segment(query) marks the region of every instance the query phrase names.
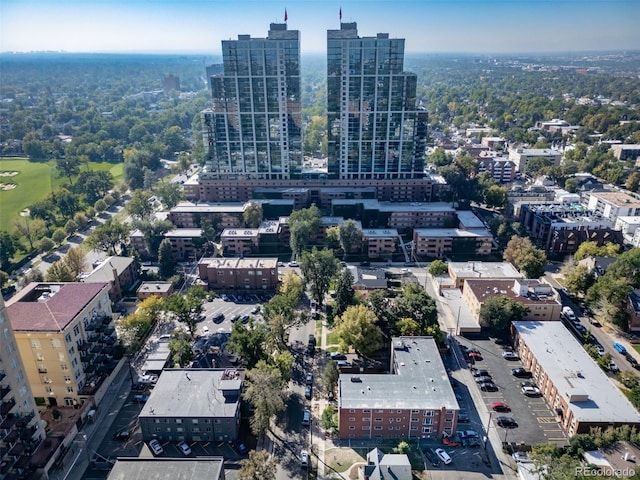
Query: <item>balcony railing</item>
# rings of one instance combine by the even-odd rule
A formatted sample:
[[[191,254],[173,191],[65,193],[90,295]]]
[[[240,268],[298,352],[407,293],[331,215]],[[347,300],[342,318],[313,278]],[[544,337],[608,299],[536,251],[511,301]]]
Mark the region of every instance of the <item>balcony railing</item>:
[[[0,400],[3,400],[10,391],[11,393],[11,388],[7,386],[5,387],[0,387]]]
[[[0,405],[0,414],[4,415],[10,412],[13,407],[15,406],[16,402],[14,398],[11,398],[11,399],[7,401],[3,401]]]

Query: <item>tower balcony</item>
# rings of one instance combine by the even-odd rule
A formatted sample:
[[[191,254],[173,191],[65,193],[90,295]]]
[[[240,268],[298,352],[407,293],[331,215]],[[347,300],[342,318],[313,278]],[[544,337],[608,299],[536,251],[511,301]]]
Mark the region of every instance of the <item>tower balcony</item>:
[[[7,401],[3,401],[0,405],[0,413],[1,415],[5,415],[9,413],[16,404],[15,398],[11,398],[11,399]]]

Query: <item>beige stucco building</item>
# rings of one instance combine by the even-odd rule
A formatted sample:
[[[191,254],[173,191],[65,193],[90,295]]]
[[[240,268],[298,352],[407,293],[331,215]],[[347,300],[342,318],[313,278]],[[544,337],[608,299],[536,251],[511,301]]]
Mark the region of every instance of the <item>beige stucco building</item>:
[[[94,393],[95,386],[115,367],[113,359],[116,337],[109,295],[110,284],[105,283],[31,283],[7,303],[7,312],[15,334],[16,342],[34,398],[50,406],[63,405],[78,405]]]

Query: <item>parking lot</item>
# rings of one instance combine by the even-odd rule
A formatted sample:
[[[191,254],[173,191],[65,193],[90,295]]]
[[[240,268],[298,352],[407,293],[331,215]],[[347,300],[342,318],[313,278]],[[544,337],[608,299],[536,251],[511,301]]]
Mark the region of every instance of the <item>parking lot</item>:
[[[502,442],[530,445],[538,443],[551,442],[563,445],[567,443],[566,437],[560,428],[555,416],[541,396],[524,396],[521,391],[521,383],[530,379],[515,377],[512,373],[512,369],[524,366],[519,360],[507,360],[502,357],[504,349],[489,339],[482,339],[471,341],[464,338],[458,338],[459,345],[477,349],[482,354],[482,360],[477,360],[470,366],[480,369],[487,369],[499,391],[493,392],[482,392],[475,382],[471,385],[465,385],[470,389],[477,389],[484,404],[475,403],[475,408],[490,412],[489,429],[496,429]],[[495,423],[498,416],[512,417],[517,422],[518,426],[514,428],[502,428]],[[511,411],[506,413],[493,412],[490,405],[494,402],[503,402],[509,405]],[[460,350],[453,351],[459,361],[463,366],[466,361]],[[472,425],[474,430],[483,431],[488,426]],[[469,412],[472,424],[477,416]]]
[[[257,321],[262,321],[262,316],[258,313],[252,313],[257,307],[261,307],[271,296],[266,294],[261,294],[264,303],[258,295],[243,295],[241,300],[234,295],[228,295],[226,301],[220,297],[216,297],[212,302],[203,302],[203,314],[206,319],[198,323],[198,335],[203,336],[216,333],[230,333],[232,328],[232,318],[235,316],[241,317],[245,315],[252,317]],[[221,312],[224,316],[224,320],[218,323],[214,323],[213,316]]]

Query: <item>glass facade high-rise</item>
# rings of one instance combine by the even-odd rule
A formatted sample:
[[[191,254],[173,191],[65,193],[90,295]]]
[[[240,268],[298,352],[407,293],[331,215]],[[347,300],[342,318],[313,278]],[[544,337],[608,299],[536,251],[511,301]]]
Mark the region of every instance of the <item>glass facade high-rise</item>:
[[[288,30],[286,24],[271,24],[267,38],[252,38],[248,35],[239,35],[237,40],[222,41],[223,65],[209,68],[213,107],[202,112],[204,144],[208,154],[206,170],[200,176],[206,179],[300,179],[302,166],[302,128],[300,74],[300,38],[298,30]]]
[[[379,34],[375,37],[358,37],[357,23],[341,23],[341,30],[327,30],[328,159],[328,178],[333,179],[411,179],[424,177],[424,158],[427,128],[427,111],[416,106],[417,75],[403,71],[404,51],[404,39],[390,39],[388,34]]]

